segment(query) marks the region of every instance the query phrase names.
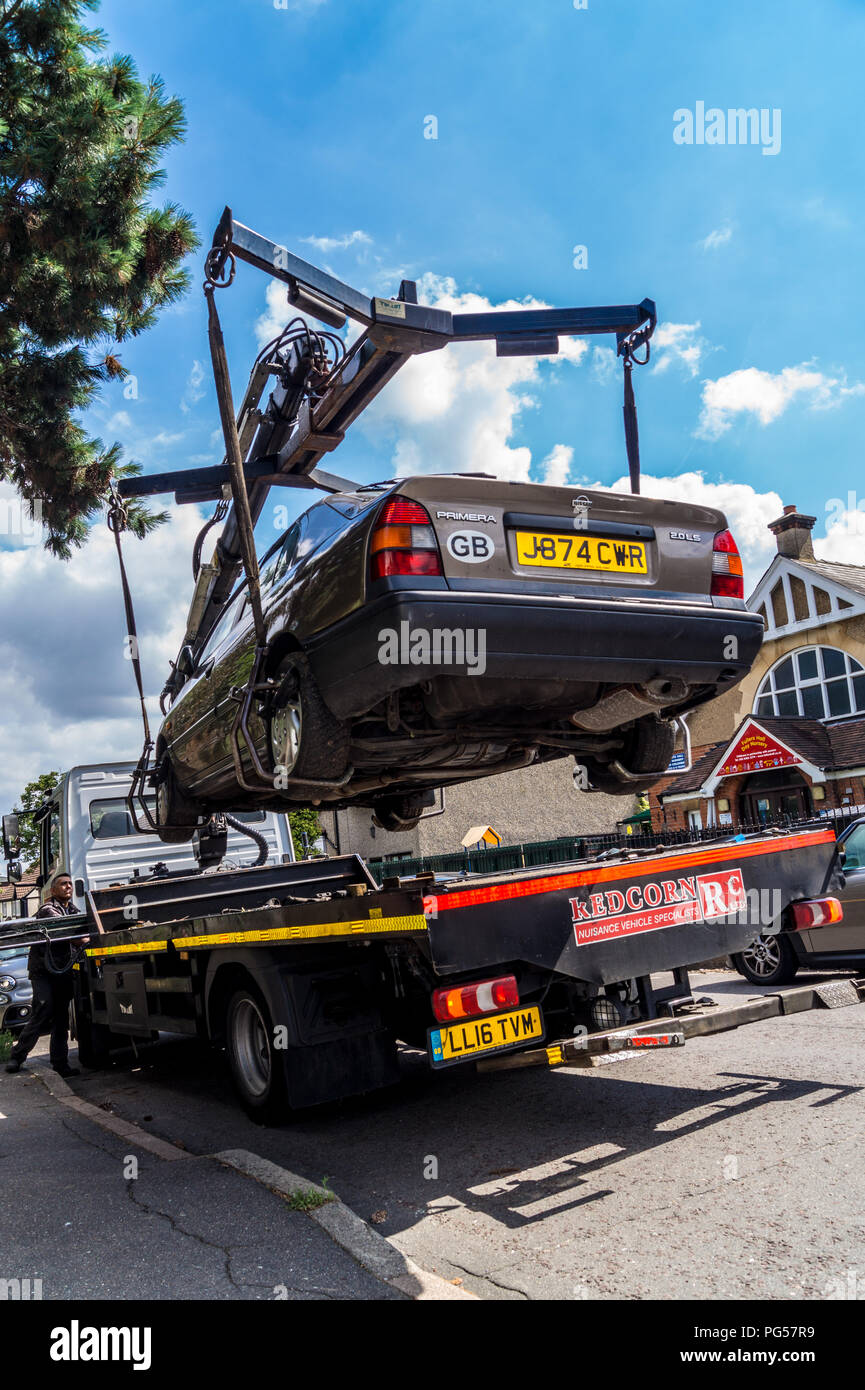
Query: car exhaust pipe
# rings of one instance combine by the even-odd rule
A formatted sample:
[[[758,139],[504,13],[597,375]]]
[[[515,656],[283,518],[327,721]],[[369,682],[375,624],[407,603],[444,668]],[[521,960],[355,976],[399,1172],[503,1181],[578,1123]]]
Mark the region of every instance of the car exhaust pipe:
[[[686,697],[690,687],[682,678],[657,678],[638,686],[633,685],[617,687],[601,698],[595,706],[590,709],[577,711],[570,715],[570,721],[578,728],[591,732],[602,732],[616,728],[629,721],[653,713],[666,706],[678,703]]]

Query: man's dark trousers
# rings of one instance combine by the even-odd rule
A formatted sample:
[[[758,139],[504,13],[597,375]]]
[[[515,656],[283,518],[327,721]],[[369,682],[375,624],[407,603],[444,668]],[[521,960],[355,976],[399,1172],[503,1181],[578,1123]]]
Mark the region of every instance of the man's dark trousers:
[[[22,1030],[10,1054],[9,1060],[23,1062],[41,1035],[50,1031],[50,1060],[52,1067],[63,1069],[68,1065],[68,1010],[72,995],[72,973],[70,969],[62,974],[30,973],[34,994],[33,1013],[30,1020]]]

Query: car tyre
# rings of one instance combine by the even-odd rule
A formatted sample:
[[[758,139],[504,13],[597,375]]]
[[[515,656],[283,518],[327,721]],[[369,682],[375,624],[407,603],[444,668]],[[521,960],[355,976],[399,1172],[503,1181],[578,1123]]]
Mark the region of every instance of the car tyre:
[[[392,833],[406,832],[415,829],[425,810],[434,804],[434,792],[421,792],[415,794],[383,799],[373,806],[373,820],[378,827]]]
[[[759,935],[746,950],[731,957],[735,969],[751,983],[763,985],[787,984],[793,980],[799,968],[799,962],[785,933]]]
[[[249,1116],[259,1124],[286,1118],[288,1108],[282,1059],[275,1046],[274,1029],[268,1008],[257,990],[245,988],[234,993],[228,1004],[225,1033],[228,1061],[233,1085],[243,1107]]]
[[[628,771],[645,777],[648,784],[666,773],[675,748],[676,730],[673,724],[654,715],[649,715],[637,721],[625,740],[625,746],[617,758]],[[606,764],[599,763],[594,758],[576,755],[575,762],[585,765],[592,790],[614,795],[632,795],[640,785],[633,781],[623,780]]]
[[[268,711],[268,744],[273,770],[283,769],[292,780],[337,780],[344,774],[348,765],[349,743],[349,726],[337,719],[325,703],[305,656],[292,652],[282,660],[275,675],[279,685],[271,699]]]
[[[161,763],[156,784],[156,819],[159,825],[158,835],[164,844],[180,844],[189,842],[193,837],[200,821],[199,809],[185,795],[180,789],[170,759],[166,753]]]

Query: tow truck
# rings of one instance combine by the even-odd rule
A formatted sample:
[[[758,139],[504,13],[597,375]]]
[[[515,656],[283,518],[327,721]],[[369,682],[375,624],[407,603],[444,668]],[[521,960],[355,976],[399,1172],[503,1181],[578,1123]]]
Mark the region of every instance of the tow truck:
[[[74,917],[23,920],[0,929],[0,945],[27,945],[46,940],[79,942],[81,955],[74,967],[74,1029],[83,1066],[105,1067],[170,1033],[195,1037],[225,1051],[235,1090],[248,1113],[261,1122],[277,1121],[293,1111],[392,1085],[399,1079],[399,1045],[424,1050],[432,1069],[477,1063],[477,1068],[591,1066],[665,1047],[677,1054],[688,1039],[811,1008],[850,1006],[865,1001],[865,981],[847,979],[782,991],[713,1011],[695,1003],[688,968],[744,949],[759,931],[812,931],[839,919],[843,858],[830,827],[795,829],[643,852],[628,849],[570,863],[438,882],[431,874],[377,881],[359,855],[342,855],[227,869],[218,858],[224,847],[212,826],[196,840],[197,868],[158,869],[85,890],[85,910]],[[60,844],[43,834],[42,869],[81,858],[73,821],[60,821]],[[3,851],[15,875],[18,827],[14,816],[3,817]]]

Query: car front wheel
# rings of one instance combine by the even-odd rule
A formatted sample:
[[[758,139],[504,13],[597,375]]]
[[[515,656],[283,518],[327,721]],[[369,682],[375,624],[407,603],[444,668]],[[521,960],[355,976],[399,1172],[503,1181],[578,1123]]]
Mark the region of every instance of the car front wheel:
[[[783,934],[765,934],[757,937],[746,950],[732,957],[734,967],[749,981],[756,984],[770,985],[788,983],[796,976],[799,963],[789,942]]]
[[[169,758],[166,753],[160,766],[156,786],[156,818],[159,828],[158,833],[161,840],[168,844],[188,843],[193,837],[200,820],[197,808],[181,791]]]

